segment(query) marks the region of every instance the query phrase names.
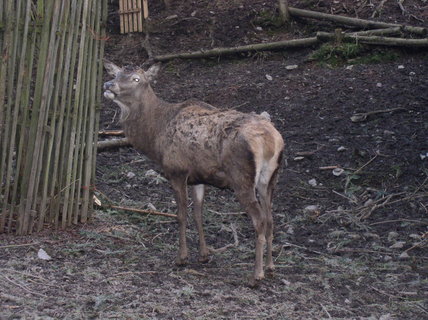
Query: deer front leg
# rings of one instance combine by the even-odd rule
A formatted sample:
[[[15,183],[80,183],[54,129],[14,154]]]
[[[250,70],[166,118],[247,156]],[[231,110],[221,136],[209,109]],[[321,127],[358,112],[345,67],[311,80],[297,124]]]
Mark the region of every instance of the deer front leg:
[[[171,180],[172,187],[175,192],[175,197],[178,208],[178,212],[179,234],[179,250],[176,262],[177,265],[184,265],[187,263],[188,255],[188,251],[186,238],[187,216],[187,202],[188,198],[187,193],[187,185],[186,178],[176,178]]]
[[[205,186],[202,184],[193,187],[194,211],[194,216],[197,229],[199,236],[199,256],[200,254],[199,261],[202,262],[207,262],[209,253],[206,243],[203,229],[202,214],[202,210],[204,199]]]

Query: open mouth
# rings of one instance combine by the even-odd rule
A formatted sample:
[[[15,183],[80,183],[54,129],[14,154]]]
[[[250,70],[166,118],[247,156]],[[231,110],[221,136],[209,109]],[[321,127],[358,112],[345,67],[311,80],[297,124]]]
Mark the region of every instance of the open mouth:
[[[105,90],[104,95],[105,98],[109,99],[114,100],[115,96],[116,96],[115,93],[109,90]]]

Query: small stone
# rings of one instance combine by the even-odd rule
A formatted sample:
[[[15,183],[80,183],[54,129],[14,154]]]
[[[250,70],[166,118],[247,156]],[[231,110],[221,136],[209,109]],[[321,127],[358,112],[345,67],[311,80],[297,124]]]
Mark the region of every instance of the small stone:
[[[421,240],[421,236],[418,234],[410,234],[409,237],[416,240]]]
[[[147,206],[149,210],[157,211],[156,207],[151,203],[148,203]]]
[[[355,65],[348,65],[346,68],[346,70],[352,70],[354,66]]]
[[[342,152],[346,150],[347,150],[347,148],[343,146],[340,146],[337,150],[338,152]]]
[[[267,80],[272,81],[273,79],[273,77],[271,75],[267,74],[265,76]]]
[[[408,253],[406,251],[404,252],[399,255],[399,259],[408,259],[410,257]]]
[[[259,26],[255,28],[257,31],[263,31],[263,28]]]
[[[128,178],[131,179],[135,177],[136,175],[136,174],[132,172],[128,172],[127,175]]]
[[[403,248],[406,242],[404,241],[398,241],[396,242],[388,248],[395,249],[399,249]]]
[[[319,206],[317,205],[309,205],[304,208],[304,212],[308,213],[312,213],[318,211],[319,211]]]
[[[404,65],[400,65],[396,68],[400,69],[404,69],[405,68]]]
[[[393,320],[396,318],[389,313],[387,314],[381,315],[379,319],[380,320]]]
[[[380,88],[381,87],[383,86],[382,83],[379,82],[375,85]]]
[[[415,76],[416,74],[416,73],[412,71],[412,72],[409,73],[410,76]]]
[[[388,241],[391,241],[397,238],[399,235],[397,232],[393,231],[392,231],[388,233]]]
[[[286,233],[287,231],[287,233],[292,235],[293,233],[294,235],[294,228],[292,226],[288,226]]]
[[[364,237],[374,239],[378,239],[381,237],[378,234],[369,232],[367,232],[363,234]]]
[[[341,176],[344,172],[345,170],[341,168],[334,168],[332,172],[334,176]]]
[[[268,120],[269,121],[271,121],[271,117],[269,113],[265,111],[264,110],[261,114],[260,112],[260,116],[261,116]]]
[[[286,68],[286,70],[293,70],[298,68],[298,65],[288,65],[284,68]]]
[[[193,17],[195,17],[197,12],[196,10],[192,12],[191,15]]]
[[[315,178],[311,179],[308,181],[308,184],[314,187],[317,186],[318,183],[317,182]]]
[[[291,282],[287,280],[283,279],[281,279],[281,281],[284,285],[289,286],[291,285]]]
[[[39,249],[38,253],[38,257],[39,259],[48,261],[52,259],[47,253],[44,249]]]
[[[304,159],[306,159],[302,156],[297,156],[299,157],[294,157],[293,160],[296,161],[300,161]]]
[[[369,199],[364,203],[364,207],[366,207],[371,206],[374,202],[374,200],[373,199]]]

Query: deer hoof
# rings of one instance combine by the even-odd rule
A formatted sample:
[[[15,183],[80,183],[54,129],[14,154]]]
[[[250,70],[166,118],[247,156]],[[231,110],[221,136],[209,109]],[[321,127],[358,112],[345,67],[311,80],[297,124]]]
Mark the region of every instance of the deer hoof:
[[[187,265],[188,259],[187,257],[178,257],[176,260],[176,265],[179,266],[183,266]]]
[[[200,263],[208,263],[209,261],[209,256],[207,255],[203,255],[205,256],[200,256],[198,260]]]
[[[275,269],[273,265],[269,266],[267,266],[266,269],[266,275],[270,277],[273,277],[275,273]]]

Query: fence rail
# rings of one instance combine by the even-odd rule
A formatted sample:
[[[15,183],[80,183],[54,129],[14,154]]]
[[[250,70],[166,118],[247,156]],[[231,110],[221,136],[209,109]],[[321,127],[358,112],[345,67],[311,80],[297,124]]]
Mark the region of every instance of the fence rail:
[[[95,143],[97,139],[100,98],[100,89],[107,9],[107,1],[75,0],[66,1],[46,0],[0,0],[0,228],[0,232],[14,232],[21,235],[39,231],[46,225],[64,228],[72,224],[89,221],[92,214],[92,190],[96,153]]]

